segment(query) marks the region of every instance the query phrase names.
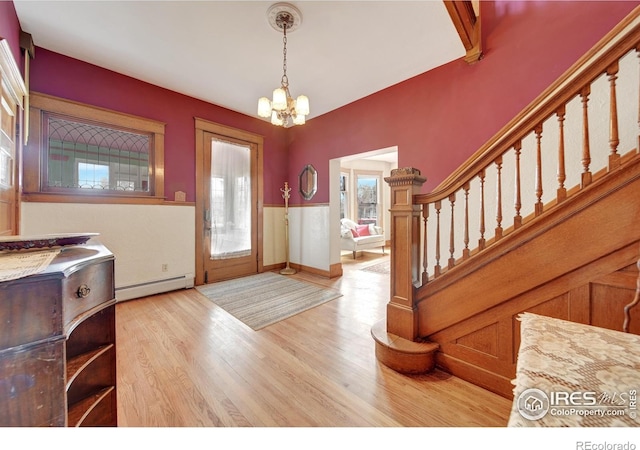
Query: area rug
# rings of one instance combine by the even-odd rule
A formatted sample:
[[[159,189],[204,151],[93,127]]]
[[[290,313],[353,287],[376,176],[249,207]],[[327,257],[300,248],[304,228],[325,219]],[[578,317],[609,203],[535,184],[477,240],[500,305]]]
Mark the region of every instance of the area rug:
[[[390,272],[390,260],[388,259],[383,262],[377,264],[362,268],[361,270],[383,274],[389,274]]]
[[[256,331],[324,303],[342,296],[341,292],[292,279],[286,276],[271,272],[266,272],[259,274],[197,287],[197,290],[226,311]]]

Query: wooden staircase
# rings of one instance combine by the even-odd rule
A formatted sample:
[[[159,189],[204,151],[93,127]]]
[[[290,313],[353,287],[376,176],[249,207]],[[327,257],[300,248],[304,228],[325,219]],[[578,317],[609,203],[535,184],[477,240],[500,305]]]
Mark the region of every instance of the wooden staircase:
[[[416,168],[397,169],[387,180],[391,188],[391,290],[386,319],[372,328],[378,360],[396,370],[413,374],[437,367],[510,398],[520,337],[517,315],[525,311],[613,329],[622,329],[624,306],[633,300],[638,270],[635,264],[640,256],[640,157],[638,150],[639,84],[640,10],[635,11],[431,194],[418,194],[425,179]],[[640,317],[632,321],[631,332],[640,333]]]

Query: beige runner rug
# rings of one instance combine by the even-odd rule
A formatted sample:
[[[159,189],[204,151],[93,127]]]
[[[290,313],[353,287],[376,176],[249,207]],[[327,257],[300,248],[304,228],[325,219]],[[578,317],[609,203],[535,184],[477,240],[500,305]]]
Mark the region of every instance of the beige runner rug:
[[[388,258],[386,261],[369,266],[361,269],[361,270],[383,274],[389,274],[390,272],[390,261]]]
[[[342,296],[339,291],[314,285],[271,272],[266,272],[251,276],[199,286],[196,289],[219,306],[254,330],[258,330],[324,303]]]

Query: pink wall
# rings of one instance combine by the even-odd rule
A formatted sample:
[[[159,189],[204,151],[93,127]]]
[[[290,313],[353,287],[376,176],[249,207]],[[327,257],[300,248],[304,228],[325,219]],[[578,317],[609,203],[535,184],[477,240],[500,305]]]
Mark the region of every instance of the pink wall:
[[[334,158],[397,145],[399,149],[399,167],[417,167],[428,180],[423,189],[426,193],[436,186],[525,107],[633,9],[640,2],[590,1],[583,2],[565,1],[481,1],[484,59],[474,65],[468,65],[462,60],[455,61],[309,121],[304,127],[294,128],[289,132],[289,179],[294,180],[304,165],[311,163],[319,172],[319,190],[312,202],[323,203],[329,200],[328,160]],[[298,196],[294,196],[291,204],[304,202]]]

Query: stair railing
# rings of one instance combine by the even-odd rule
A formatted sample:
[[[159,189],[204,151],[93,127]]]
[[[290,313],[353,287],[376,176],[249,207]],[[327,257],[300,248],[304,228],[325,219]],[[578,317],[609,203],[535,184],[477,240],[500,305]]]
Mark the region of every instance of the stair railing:
[[[418,170],[411,168],[397,169],[386,181],[391,185],[391,233],[392,237],[391,300],[387,310],[388,331],[408,339],[417,339],[417,324],[415,291],[475,257],[523,226],[537,219],[602,177],[607,176],[637,154],[640,116],[640,9],[636,9],[597,45],[432,192],[427,194],[418,193],[425,179]]]

